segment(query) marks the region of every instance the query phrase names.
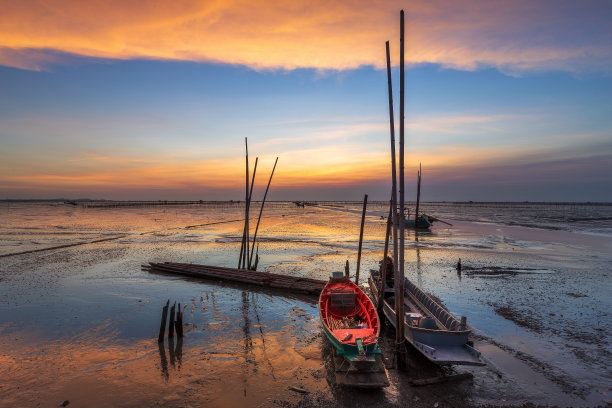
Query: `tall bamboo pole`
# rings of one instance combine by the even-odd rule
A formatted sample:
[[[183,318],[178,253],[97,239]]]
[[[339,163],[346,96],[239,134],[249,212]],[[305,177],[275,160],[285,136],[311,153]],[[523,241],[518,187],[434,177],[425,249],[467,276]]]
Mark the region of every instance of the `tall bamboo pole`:
[[[417,227],[417,223],[419,211],[420,203],[421,180],[422,171],[421,168],[421,163],[419,163],[419,167],[417,185],[417,197],[415,215],[415,228]]]
[[[245,222],[244,226],[245,232],[245,250],[243,254],[243,267],[246,265],[248,248],[249,248],[249,229],[248,225],[249,221],[249,210],[248,206],[249,194],[249,171],[248,148],[248,144],[246,136],[245,138],[246,160],[246,177],[245,200]]]
[[[393,235],[393,271],[394,281],[397,282],[398,274],[398,228],[397,199],[397,186],[396,163],[395,138],[394,117],[392,87],[391,70],[389,44],[389,40],[386,44],[387,70],[388,82],[389,108],[390,128],[391,159],[392,167],[392,213]],[[397,311],[397,305],[399,301],[399,297],[396,291],[395,302],[395,308]]]
[[[359,278],[360,266],[362,247],[364,227],[364,223],[365,219],[367,205],[368,195],[366,194],[364,198],[362,214],[360,232],[359,244],[358,249],[358,254],[356,270],[355,284],[358,285],[359,283]]]
[[[269,179],[263,199],[260,210],[253,239],[251,253],[249,260],[249,270],[251,267],[252,263],[253,251],[255,247],[256,240],[262,214],[267,195],[273,175],[278,161],[278,157],[277,157],[272,171]]]
[[[254,182],[258,161],[258,157],[256,157],[253,174],[252,176],[249,195],[247,206],[248,210],[249,215],[250,213],[250,205],[252,201],[252,197]],[[245,256],[245,260],[249,262],[245,262],[243,265],[244,268],[249,269],[250,269],[250,261],[248,244],[248,240],[245,247],[246,249]],[[245,228],[245,232],[249,230],[246,230]],[[248,234],[247,237],[248,239]]]
[[[404,189],[404,123],[405,119],[404,114],[404,91],[405,87],[404,74],[404,11],[401,9],[400,18],[400,127],[399,178],[400,207],[399,212],[400,217],[399,224],[400,247],[399,248],[399,266],[398,279],[395,283],[396,291],[397,306],[396,315],[398,319],[396,329],[396,339],[400,358],[398,360],[400,368],[404,364],[401,351],[404,340],[404,304],[403,300],[404,292],[404,252],[405,230],[404,208],[405,204]]]
[[[238,268],[246,268],[246,264],[245,259],[249,259],[248,246],[246,241],[247,235],[247,225],[245,222],[243,230],[243,235],[239,260],[239,264]],[[247,210],[250,212],[250,204],[252,199],[252,195],[254,183],[258,161],[258,157],[256,157],[250,188],[250,189],[246,203]]]
[[[384,294],[385,287],[386,283],[387,269],[387,259],[388,255],[389,239],[391,232],[392,221],[393,207],[393,202],[391,199],[390,202],[389,215],[387,219],[384,250],[383,258],[383,262],[381,270],[381,282],[380,286],[379,297],[376,301],[377,301],[377,308],[379,312],[383,310]]]

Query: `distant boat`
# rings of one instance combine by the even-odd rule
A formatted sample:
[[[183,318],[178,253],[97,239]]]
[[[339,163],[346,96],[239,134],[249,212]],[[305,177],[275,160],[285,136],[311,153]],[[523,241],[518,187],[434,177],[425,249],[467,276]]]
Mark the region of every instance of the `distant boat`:
[[[485,365],[480,352],[468,344],[468,336],[471,332],[467,327],[465,317],[460,321],[409,280],[405,277],[404,284],[404,333],[405,339],[430,361],[439,365]],[[383,311],[389,322],[395,327],[396,323],[394,300],[394,288],[385,288]],[[370,270],[370,287],[375,300],[379,300],[380,287],[379,270]]]
[[[322,291],[319,300],[319,310],[322,327],[325,334],[335,348],[336,354],[350,363],[351,371],[361,371],[370,374],[366,381],[350,384],[354,386],[375,388],[389,385],[386,375],[372,376],[371,372],[376,365],[380,365],[380,358],[376,358],[382,353],[378,346],[378,339],[380,332],[380,321],[373,303],[363,291],[340,272],[335,272]]]
[[[413,219],[405,219],[405,227],[407,228],[416,229],[427,229],[431,228],[432,224],[433,224],[434,220],[425,215],[422,215],[417,218],[416,225],[415,224],[415,220]]]

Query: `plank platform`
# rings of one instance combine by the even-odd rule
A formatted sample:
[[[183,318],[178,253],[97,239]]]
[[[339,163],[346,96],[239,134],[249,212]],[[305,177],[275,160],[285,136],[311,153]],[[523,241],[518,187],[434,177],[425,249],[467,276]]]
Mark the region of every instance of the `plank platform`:
[[[322,280],[290,276],[258,271],[194,264],[166,262],[164,263],[150,263],[147,265],[142,265],[142,268],[151,272],[160,272],[176,274],[199,278],[228,281],[281,289],[293,292],[311,295],[318,296],[327,282]]]
[[[333,359],[336,383],[344,386],[360,388],[370,388],[375,389],[389,386],[389,381],[387,372],[380,354],[376,356],[376,362],[368,369],[358,369],[351,364],[348,360],[335,354]]]

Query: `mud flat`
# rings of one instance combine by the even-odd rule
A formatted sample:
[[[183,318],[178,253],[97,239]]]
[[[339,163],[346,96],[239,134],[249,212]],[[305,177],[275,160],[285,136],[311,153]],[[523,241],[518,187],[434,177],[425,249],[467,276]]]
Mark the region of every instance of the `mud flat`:
[[[0,406],[57,406],[67,400],[71,406],[213,406],[378,406],[451,407],[474,406],[605,406],[610,397],[610,354],[611,266],[609,238],[554,230],[543,231],[517,226],[458,222],[454,227],[411,236],[407,257],[408,278],[442,300],[455,315],[466,315],[476,332],[473,341],[490,363],[485,367],[437,370],[416,353],[411,353],[411,370],[401,373],[392,367],[393,334],[385,331],[381,340],[392,386],[374,393],[336,387],[330,369],[331,349],[320,332],[315,301],[303,296],[291,296],[229,284],[220,284],[146,273],[139,266],[147,262],[190,262],[235,267],[241,236],[240,223],[211,223],[237,218],[241,208],[208,209],[201,207],[84,209],[50,206],[9,209],[0,215],[15,224],[1,227],[3,254],[122,234],[124,238],[0,258]],[[260,269],[324,280],[333,270],[343,270],[347,258],[354,269],[360,218],[354,213],[295,207],[275,206],[261,223]],[[167,299],[187,305],[184,318],[186,338],[157,344],[161,308]],[[372,214],[367,220],[361,270],[376,267],[382,248],[384,221]],[[473,373],[474,379],[415,388],[410,379],[465,372]],[[459,275],[453,267],[461,256],[465,270]]]

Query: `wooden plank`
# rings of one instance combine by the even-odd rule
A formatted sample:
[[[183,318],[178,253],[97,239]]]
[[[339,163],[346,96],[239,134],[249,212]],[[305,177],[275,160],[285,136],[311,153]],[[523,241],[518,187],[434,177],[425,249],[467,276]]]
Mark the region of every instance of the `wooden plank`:
[[[167,263],[151,263],[142,267],[146,270],[177,274],[198,278],[222,280],[275,288],[289,291],[314,295],[319,295],[327,281],[308,278],[298,277],[262,272],[203,265],[165,262]]]

